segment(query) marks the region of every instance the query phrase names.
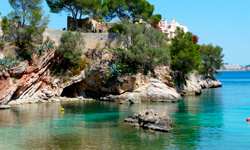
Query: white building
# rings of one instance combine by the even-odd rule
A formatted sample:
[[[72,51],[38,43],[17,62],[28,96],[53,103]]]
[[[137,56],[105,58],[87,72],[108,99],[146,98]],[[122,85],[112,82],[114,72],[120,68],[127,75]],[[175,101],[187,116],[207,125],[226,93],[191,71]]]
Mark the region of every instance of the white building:
[[[242,68],[236,64],[224,64],[222,68],[225,70],[239,70]]]
[[[175,30],[178,28],[176,27],[180,27],[185,33],[188,32],[188,28],[185,26],[181,24],[180,24],[173,19],[172,19],[170,24],[167,24],[167,22],[166,18],[164,19],[158,23],[159,30],[163,32],[164,34],[168,36],[168,38],[174,38],[175,36]]]

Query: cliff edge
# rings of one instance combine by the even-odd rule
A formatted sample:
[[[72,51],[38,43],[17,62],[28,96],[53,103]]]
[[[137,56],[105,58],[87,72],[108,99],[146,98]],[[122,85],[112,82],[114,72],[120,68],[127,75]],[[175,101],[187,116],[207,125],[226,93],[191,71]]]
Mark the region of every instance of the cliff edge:
[[[27,61],[21,62],[19,66],[0,72],[0,104],[17,104],[30,103],[47,102],[71,100],[80,100],[92,98],[107,101],[122,103],[160,102],[172,102],[180,100],[182,95],[196,95],[201,93],[203,88],[221,87],[222,85],[218,80],[204,79],[195,72],[186,79],[186,84],[177,88],[171,76],[165,73],[172,71],[166,66],[159,66],[154,69],[154,74],[150,73],[146,75],[141,73],[133,74],[121,74],[117,75],[113,73],[111,69],[115,59],[119,59],[112,50],[101,50],[93,49],[84,53],[83,57],[87,63],[87,67],[78,74],[72,77],[68,76],[67,74],[53,75],[53,68],[55,64],[56,58],[55,50],[51,50],[42,56],[36,56],[32,57],[39,63],[36,65]]]

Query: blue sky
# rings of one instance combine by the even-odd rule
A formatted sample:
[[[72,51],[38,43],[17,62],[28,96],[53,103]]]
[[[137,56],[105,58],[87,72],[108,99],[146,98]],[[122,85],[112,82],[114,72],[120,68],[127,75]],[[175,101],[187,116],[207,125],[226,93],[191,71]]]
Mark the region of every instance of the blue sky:
[[[183,0],[147,0],[155,6],[155,14],[162,14],[162,17],[167,19],[169,23],[172,18],[178,22],[188,27],[191,32],[197,35],[200,39],[198,44],[206,44],[211,43],[214,45],[218,45],[223,48],[224,58],[224,62],[241,65],[250,64],[250,46],[247,45],[250,44],[250,37],[249,39],[250,31],[250,9],[249,11],[250,4],[250,0]],[[55,14],[50,13],[48,7],[44,1],[44,10],[46,14],[50,14],[50,22],[48,26],[49,28],[60,29],[66,27],[66,19],[67,13]],[[0,12],[2,12],[2,15],[7,15],[11,10],[9,5],[8,0],[1,0],[0,5]]]

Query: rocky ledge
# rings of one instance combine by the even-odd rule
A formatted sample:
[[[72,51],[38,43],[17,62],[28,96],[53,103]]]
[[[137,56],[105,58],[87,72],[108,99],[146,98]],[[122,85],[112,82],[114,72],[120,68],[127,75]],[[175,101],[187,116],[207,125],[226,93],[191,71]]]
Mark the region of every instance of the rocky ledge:
[[[186,79],[186,85],[185,85],[180,89],[179,90],[177,86],[176,88],[180,94],[184,96],[193,95],[200,95],[202,93],[202,89],[209,88],[217,88],[222,87],[222,83],[217,80],[218,79],[205,78],[201,75],[198,74],[198,72],[193,72],[193,73],[189,75]]]
[[[122,103],[132,103],[151,102],[173,102],[177,101],[182,98],[181,97],[174,88],[172,88],[168,86],[161,81],[156,79],[151,78],[149,81],[149,83],[137,89],[132,92],[125,92],[124,94],[118,95],[110,95],[103,98],[101,99],[103,100],[105,100]]]
[[[151,109],[144,112],[138,113],[136,113],[126,118],[125,118],[124,122],[126,122],[130,123],[135,127],[142,127],[140,128],[151,130],[165,132],[170,132],[172,129],[172,120],[164,113],[155,113],[154,110]]]
[[[0,105],[0,109],[9,109],[10,107],[10,105]]]

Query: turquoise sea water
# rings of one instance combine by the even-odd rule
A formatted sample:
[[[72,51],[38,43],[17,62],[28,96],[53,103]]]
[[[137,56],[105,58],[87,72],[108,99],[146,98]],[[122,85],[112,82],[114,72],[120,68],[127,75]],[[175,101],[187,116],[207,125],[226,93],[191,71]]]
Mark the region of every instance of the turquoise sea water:
[[[202,96],[194,96],[186,97],[175,103],[146,103],[131,105],[121,105],[109,102],[77,102],[67,103],[35,104],[17,106],[8,110],[0,110],[0,149],[98,149],[141,149],[145,150],[166,149],[249,149],[250,145],[250,124],[246,123],[246,118],[250,116],[250,72],[223,72],[222,75],[217,77],[223,84],[222,88],[204,90]],[[146,109],[153,109],[159,112],[163,111],[168,113],[174,122],[174,130],[170,133],[153,132],[131,127],[127,124],[123,122],[124,118],[131,114]],[[65,110],[64,114],[61,113],[61,105]]]

